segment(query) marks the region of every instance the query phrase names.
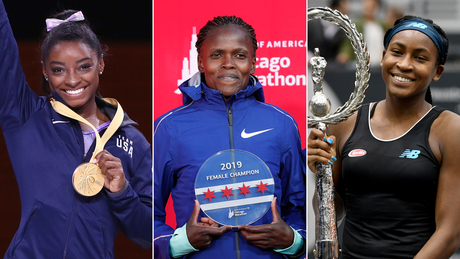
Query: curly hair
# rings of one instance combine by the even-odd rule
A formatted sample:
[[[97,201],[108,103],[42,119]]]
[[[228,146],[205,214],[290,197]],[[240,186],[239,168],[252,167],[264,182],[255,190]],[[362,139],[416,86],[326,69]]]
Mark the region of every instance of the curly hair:
[[[195,45],[197,50],[198,54],[200,54],[201,48],[204,42],[211,31],[216,28],[227,25],[236,25],[241,27],[246,30],[252,42],[253,47],[254,51],[254,56],[258,48],[256,36],[255,31],[252,26],[243,21],[240,17],[232,16],[216,16],[213,20],[209,20],[206,25],[201,28],[197,37],[197,41]]]

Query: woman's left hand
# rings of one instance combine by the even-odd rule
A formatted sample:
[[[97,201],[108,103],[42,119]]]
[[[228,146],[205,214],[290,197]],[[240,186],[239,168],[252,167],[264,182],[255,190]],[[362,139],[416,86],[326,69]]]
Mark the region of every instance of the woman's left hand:
[[[255,226],[243,225],[238,226],[240,231],[242,235],[246,240],[248,242],[257,247],[264,249],[281,249],[286,248],[292,245],[294,240],[294,233],[292,229],[281,217],[278,211],[276,204],[276,198],[274,198],[271,204],[271,208],[273,217],[273,220],[271,224],[267,224]]]
[[[110,153],[107,150],[103,150],[96,155],[94,162],[100,166],[102,173],[105,177],[104,186],[106,188],[111,192],[117,192],[123,189],[126,183],[126,180],[121,161],[119,158],[115,157]]]

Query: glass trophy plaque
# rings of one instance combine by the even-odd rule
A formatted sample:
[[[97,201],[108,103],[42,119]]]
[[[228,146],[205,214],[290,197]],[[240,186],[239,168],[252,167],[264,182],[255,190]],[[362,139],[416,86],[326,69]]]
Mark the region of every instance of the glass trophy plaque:
[[[205,161],[198,172],[195,181],[195,194],[202,210],[208,217],[222,225],[229,225],[234,226],[251,224],[261,218],[270,208],[271,203],[274,197],[275,186],[273,177],[267,165],[260,158],[249,152],[241,150],[226,150],[217,153]]]

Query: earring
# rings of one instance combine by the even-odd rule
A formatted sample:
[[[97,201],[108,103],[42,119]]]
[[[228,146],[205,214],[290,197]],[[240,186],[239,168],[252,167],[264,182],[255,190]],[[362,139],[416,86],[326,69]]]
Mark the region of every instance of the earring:
[[[48,80],[48,78],[45,74],[44,77],[47,82]]]
[[[102,67],[99,73],[101,76],[103,74],[104,68]]]

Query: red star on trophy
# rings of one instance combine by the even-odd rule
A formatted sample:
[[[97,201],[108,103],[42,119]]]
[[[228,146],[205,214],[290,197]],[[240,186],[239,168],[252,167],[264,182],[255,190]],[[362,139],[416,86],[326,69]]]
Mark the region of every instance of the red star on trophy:
[[[232,190],[233,188],[228,189],[227,185],[226,187],[225,185],[225,190],[223,189],[221,189],[222,193],[223,193],[221,197],[226,196],[227,198],[228,200],[230,195],[234,195],[232,192]]]
[[[243,182],[243,187],[237,187],[240,189],[240,193],[238,194],[244,194],[245,198],[246,196],[246,194],[251,192],[250,190],[249,192],[249,187],[251,186],[245,186]]]
[[[263,184],[262,180],[261,182],[260,180],[260,185],[256,185],[258,188],[257,192],[261,191],[263,195],[264,193],[265,189],[266,190],[268,191],[269,189],[267,187],[268,183]]]
[[[209,199],[210,203],[212,198],[216,198],[216,196],[214,194],[215,191],[210,191],[208,187],[208,191],[207,192],[203,192],[205,195],[204,199]]]

